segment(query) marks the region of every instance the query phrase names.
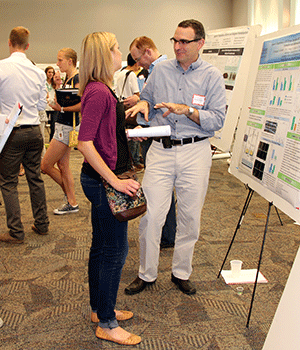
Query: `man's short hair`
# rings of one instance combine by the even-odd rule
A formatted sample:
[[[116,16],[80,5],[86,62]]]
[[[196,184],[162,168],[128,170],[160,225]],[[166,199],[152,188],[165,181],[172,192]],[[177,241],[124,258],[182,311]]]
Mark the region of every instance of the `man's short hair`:
[[[12,45],[12,47],[18,47],[25,50],[27,47],[29,39],[29,35],[30,33],[28,29],[24,27],[20,26],[13,28],[10,34],[9,38]]]
[[[148,37],[144,36],[142,36],[134,39],[132,43],[130,45],[129,49],[132,50],[130,49],[134,46],[138,49],[142,51],[148,48],[150,49],[157,50],[157,48],[153,41],[153,40]]]
[[[130,53],[129,53],[127,57],[127,65],[130,67],[134,66],[134,65],[136,62],[132,57]]]
[[[179,23],[178,26],[179,27],[186,28],[190,27],[194,29],[195,35],[195,39],[205,39],[205,31],[204,27],[202,23],[196,20],[192,19],[188,20],[185,20]]]

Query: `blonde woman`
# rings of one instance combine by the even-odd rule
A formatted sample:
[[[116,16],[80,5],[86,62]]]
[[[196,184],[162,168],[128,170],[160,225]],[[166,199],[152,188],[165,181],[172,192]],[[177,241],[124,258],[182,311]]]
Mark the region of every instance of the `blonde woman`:
[[[127,230],[127,222],[119,222],[112,214],[109,208],[101,178],[102,177],[116,189],[131,196],[135,194],[141,184],[133,180],[120,180],[116,175],[125,171],[130,167],[129,151],[124,126],[125,115],[123,106],[111,89],[112,85],[114,72],[121,68],[122,56],[115,36],[110,33],[101,32],[87,35],[83,41],[80,62],[80,84],[79,93],[82,103],[82,119],[80,131],[78,148],[85,157],[81,175],[81,182],[84,193],[92,205],[92,219],[93,237],[89,260],[89,276],[90,302],[92,311],[91,318],[92,322],[99,322],[96,332],[98,338],[124,345],[134,345],[142,341],[140,337],[126,331],[118,325],[118,320],[127,320],[134,316],[132,312],[115,310],[116,299],[122,271],[128,251]]]
[[[79,207],[75,197],[74,180],[69,166],[69,162],[71,149],[69,146],[69,133],[72,129],[73,125],[73,112],[75,112],[76,120],[76,130],[79,131],[79,113],[81,104],[79,103],[72,106],[64,107],[60,106],[55,100],[55,103],[50,105],[55,111],[59,111],[55,125],[55,132],[45,155],[43,158],[41,166],[42,171],[47,174],[60,185],[67,199],[67,203],[64,203],[61,207],[54,210],[54,214],[61,215],[79,212]],[[65,48],[58,51],[57,61],[57,65],[62,73],[66,73],[66,78],[62,88],[79,88],[79,76],[76,68],[77,60],[77,55],[75,51],[70,48]]]

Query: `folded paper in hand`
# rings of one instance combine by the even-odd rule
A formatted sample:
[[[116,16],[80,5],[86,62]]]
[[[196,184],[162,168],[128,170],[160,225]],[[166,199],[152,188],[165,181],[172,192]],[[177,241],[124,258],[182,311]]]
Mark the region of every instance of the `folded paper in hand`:
[[[22,110],[22,108],[18,102],[16,102],[9,115],[0,114],[0,154],[2,150],[13,129],[20,114]],[[5,123],[6,117],[9,121],[8,125]]]
[[[170,125],[167,125],[163,126],[159,126],[144,128],[127,129],[127,135],[129,138],[138,137],[159,137],[170,136],[171,134],[171,129]]]

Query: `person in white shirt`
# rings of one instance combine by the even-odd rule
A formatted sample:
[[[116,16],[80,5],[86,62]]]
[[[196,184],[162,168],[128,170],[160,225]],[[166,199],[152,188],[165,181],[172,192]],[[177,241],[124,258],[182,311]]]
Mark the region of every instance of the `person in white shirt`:
[[[140,95],[138,82],[137,78],[137,74],[140,69],[137,63],[133,59],[130,52],[127,57],[127,66],[119,72],[117,79],[116,87],[115,91],[119,101],[123,103],[125,110],[136,104],[137,101],[139,101],[139,95]],[[140,162],[140,142],[132,140],[129,140],[128,143],[129,148],[134,167],[137,173],[138,172],[142,171],[144,167]],[[128,119],[124,127],[131,129],[137,126],[136,118],[132,119],[133,120]]]
[[[8,42],[10,57],[0,61],[0,107],[2,114],[8,115],[17,101],[23,106],[22,112],[5,145],[0,155],[0,186],[6,210],[7,224],[9,231],[0,234],[0,241],[10,243],[23,243],[25,234],[21,218],[21,214],[17,188],[18,182],[18,175],[21,163],[23,164],[30,192],[31,205],[34,219],[32,230],[37,233],[43,235],[48,233],[49,219],[47,213],[45,190],[40,169],[43,140],[39,125],[39,112],[46,108],[46,77],[44,72],[33,64],[26,56],[25,52],[28,48],[29,30],[23,27],[16,27],[11,31]]]
[[[127,66],[119,72],[117,79],[115,92],[120,101],[126,101],[128,97],[135,97],[135,103],[129,104],[124,103],[125,109],[126,109],[137,103],[139,100],[139,93],[140,93],[136,74],[134,73],[139,71],[139,67],[133,59],[131,55],[132,54],[128,54],[127,59]]]

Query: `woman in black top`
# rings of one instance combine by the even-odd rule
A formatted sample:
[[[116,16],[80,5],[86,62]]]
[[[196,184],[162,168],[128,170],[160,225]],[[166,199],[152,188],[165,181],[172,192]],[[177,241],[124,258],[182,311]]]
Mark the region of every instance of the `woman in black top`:
[[[80,210],[75,197],[74,181],[69,165],[69,161],[71,149],[69,146],[69,133],[73,127],[73,117],[75,112],[76,130],[79,131],[79,114],[81,106],[80,102],[68,107],[62,107],[56,102],[50,106],[55,110],[59,112],[55,126],[55,132],[48,149],[42,161],[41,170],[47,174],[62,187],[67,200],[61,207],[54,210],[54,214],[62,214],[75,213]],[[66,73],[66,78],[62,88],[79,88],[79,81],[78,72],[76,68],[77,60],[77,55],[75,51],[69,48],[65,48],[58,51],[57,61],[57,65],[62,73]],[[58,167],[54,167],[56,163]]]

